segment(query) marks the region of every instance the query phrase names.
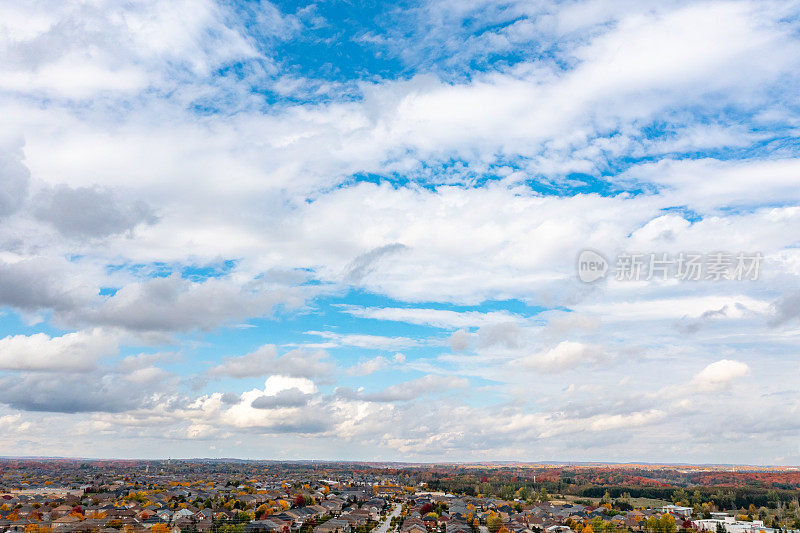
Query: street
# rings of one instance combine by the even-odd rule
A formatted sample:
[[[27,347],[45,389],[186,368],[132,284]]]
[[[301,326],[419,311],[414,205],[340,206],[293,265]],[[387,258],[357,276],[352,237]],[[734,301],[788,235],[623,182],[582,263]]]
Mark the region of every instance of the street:
[[[383,522],[382,522],[372,530],[372,533],[387,533],[392,518],[398,516],[400,513],[402,506],[398,502],[395,506],[389,515],[388,514]]]

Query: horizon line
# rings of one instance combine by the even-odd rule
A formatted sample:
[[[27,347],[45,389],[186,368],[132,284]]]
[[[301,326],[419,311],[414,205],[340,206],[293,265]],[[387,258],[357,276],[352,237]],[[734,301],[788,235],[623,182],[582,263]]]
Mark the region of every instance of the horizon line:
[[[348,459],[275,459],[224,457],[186,457],[138,458],[104,457],[56,456],[32,455],[0,455],[0,461],[17,460],[44,461],[111,461],[156,462],[172,461],[181,462],[243,462],[300,463],[324,463],[369,464],[425,465],[429,466],[448,465],[478,466],[509,465],[550,466],[616,466],[645,465],[655,467],[696,467],[782,469],[800,469],[800,465],[756,464],[746,463],[700,463],[678,462],[628,461],[569,461],[547,460],[536,461],[522,460],[449,461],[374,460]]]

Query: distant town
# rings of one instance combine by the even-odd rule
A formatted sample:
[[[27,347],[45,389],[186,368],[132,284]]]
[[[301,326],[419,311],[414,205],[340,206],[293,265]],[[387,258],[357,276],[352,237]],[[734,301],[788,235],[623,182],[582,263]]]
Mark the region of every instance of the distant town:
[[[708,531],[715,533],[774,533],[800,530],[800,470],[779,468],[629,465],[437,464],[238,461],[234,460],[128,461],[112,460],[8,459],[0,461],[0,532],[50,533],[85,532],[118,533],[505,533],[594,533]]]

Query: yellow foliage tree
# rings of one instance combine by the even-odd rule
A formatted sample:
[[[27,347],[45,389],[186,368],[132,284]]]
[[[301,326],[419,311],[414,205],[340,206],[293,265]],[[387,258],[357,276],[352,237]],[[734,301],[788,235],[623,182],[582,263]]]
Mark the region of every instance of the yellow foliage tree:
[[[162,523],[157,523],[159,524],[154,524],[150,529],[150,533],[169,533],[170,529],[167,525]]]

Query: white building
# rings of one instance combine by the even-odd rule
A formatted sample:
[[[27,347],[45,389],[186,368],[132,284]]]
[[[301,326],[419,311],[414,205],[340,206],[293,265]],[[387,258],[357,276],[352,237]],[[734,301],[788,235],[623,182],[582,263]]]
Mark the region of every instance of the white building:
[[[693,511],[693,507],[684,507],[673,505],[667,505],[657,509],[663,513],[670,513],[674,515],[686,518],[690,517]]]
[[[769,531],[765,528],[763,522],[759,520],[750,522],[746,521],[737,521],[734,517],[728,516],[701,520],[696,520],[692,522],[693,528],[698,531],[710,531],[715,532],[719,524],[723,525],[728,533],[757,533]],[[717,515],[720,513],[713,513]]]

